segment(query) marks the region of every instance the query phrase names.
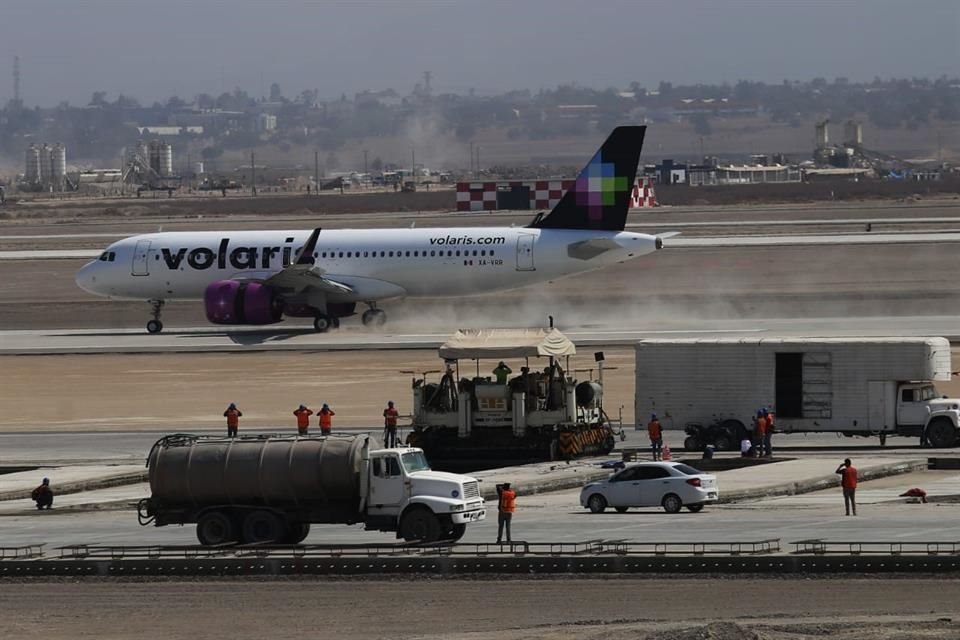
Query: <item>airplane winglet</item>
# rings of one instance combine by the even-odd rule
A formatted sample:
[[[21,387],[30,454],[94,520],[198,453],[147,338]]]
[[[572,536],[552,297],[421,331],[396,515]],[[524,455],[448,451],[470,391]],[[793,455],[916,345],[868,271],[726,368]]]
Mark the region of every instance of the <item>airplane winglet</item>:
[[[313,255],[322,228],[319,227],[314,229],[304,245],[298,254],[295,264],[314,264],[315,262]]]

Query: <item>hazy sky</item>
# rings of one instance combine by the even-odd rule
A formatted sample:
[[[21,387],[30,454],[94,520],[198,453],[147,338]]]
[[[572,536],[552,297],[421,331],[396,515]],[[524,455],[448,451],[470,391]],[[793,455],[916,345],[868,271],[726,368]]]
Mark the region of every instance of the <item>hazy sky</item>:
[[[659,0],[655,2],[616,0],[471,0],[459,2],[311,2],[287,0],[151,0],[9,0],[0,15],[0,102],[13,97],[12,56],[21,56],[21,94],[27,104],[53,105],[62,100],[85,105],[94,90],[130,94],[146,104],[176,94],[188,99],[201,91],[214,94],[240,87],[257,96],[269,91],[270,82],[278,82],[288,97],[307,87],[319,89],[323,98],[370,88],[394,87],[404,93],[430,69],[435,90],[494,92],[516,88],[547,88],[569,81],[592,87],[625,86],[634,80],[651,87],[663,79],[677,83],[825,78],[844,76],[857,80],[887,77],[956,75],[960,70],[960,0],[765,0]]]

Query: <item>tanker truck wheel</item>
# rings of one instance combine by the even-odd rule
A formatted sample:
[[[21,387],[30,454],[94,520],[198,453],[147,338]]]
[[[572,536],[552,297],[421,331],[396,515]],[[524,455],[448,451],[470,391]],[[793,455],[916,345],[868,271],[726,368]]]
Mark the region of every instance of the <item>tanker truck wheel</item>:
[[[242,543],[249,544],[279,543],[284,540],[288,534],[285,524],[280,517],[270,511],[258,510],[247,515],[243,520],[241,535]]]
[[[197,538],[202,545],[216,546],[235,542],[237,538],[235,528],[231,519],[225,513],[218,511],[212,511],[206,513],[200,517],[197,523]]]
[[[293,523],[288,526],[287,534],[283,542],[286,544],[298,544],[304,541],[309,534],[310,530],[310,523]]]
[[[400,536],[407,542],[433,542],[439,539],[441,535],[441,527],[435,515],[426,508],[416,508],[407,512],[403,517],[400,523]]]
[[[452,524],[451,529],[445,537],[445,540],[452,542],[456,542],[462,538],[466,531],[467,525],[465,524]]]

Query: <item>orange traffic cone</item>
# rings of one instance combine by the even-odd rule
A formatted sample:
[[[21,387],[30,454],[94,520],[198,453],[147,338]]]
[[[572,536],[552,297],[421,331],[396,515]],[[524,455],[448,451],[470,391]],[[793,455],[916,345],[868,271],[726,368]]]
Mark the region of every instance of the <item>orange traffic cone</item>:
[[[671,452],[668,444],[664,443],[662,449],[662,454],[661,459],[664,461],[671,461]]]

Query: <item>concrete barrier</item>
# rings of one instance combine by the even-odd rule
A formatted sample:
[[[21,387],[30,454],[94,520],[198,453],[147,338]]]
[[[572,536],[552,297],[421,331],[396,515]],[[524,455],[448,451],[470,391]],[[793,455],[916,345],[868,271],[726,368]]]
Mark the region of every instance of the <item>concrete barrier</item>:
[[[0,579],[12,579],[54,577],[214,577],[237,576],[364,576],[403,575],[465,576],[488,575],[562,575],[587,577],[600,574],[745,575],[782,574],[803,575],[828,574],[951,574],[960,572],[960,556],[834,556],[792,555],[787,556],[703,558],[699,557],[642,558],[616,556],[578,557],[571,556],[498,558],[430,557],[404,558],[334,558],[312,559],[274,558],[235,558],[110,560],[36,560],[0,561]]]

